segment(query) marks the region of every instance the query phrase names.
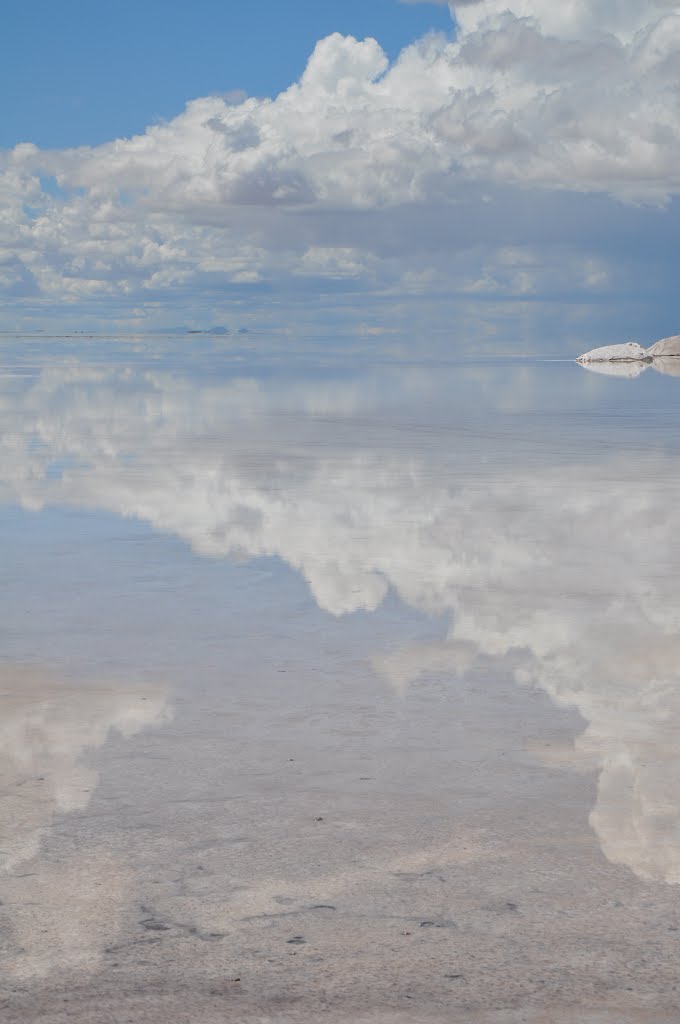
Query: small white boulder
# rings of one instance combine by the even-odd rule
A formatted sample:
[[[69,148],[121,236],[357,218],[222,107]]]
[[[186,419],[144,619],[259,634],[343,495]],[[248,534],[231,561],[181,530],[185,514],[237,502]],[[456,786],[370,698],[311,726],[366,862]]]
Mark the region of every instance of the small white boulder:
[[[578,357],[578,363],[593,363],[635,361],[644,361],[651,357],[640,344],[633,342],[629,342],[624,344],[610,345],[594,349]]]

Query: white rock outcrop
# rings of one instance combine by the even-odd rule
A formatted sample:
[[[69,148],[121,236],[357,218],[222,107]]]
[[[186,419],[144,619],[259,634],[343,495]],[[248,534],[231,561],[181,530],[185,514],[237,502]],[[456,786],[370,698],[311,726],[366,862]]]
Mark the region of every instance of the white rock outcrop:
[[[577,361],[583,363],[590,363],[628,361],[645,361],[648,357],[646,351],[642,346],[635,342],[604,346],[590,351],[580,356]]]
[[[654,364],[662,360],[667,364],[663,368],[659,366],[660,371],[672,375],[676,375],[672,365],[675,359],[680,360],[680,334],[659,340],[646,350],[636,342],[604,346],[592,350],[578,357],[577,362],[592,369],[599,365],[638,364]],[[640,374],[623,372],[615,375],[624,376],[636,376]]]
[[[680,335],[676,335],[661,340],[657,342],[648,349],[646,354],[652,358],[663,357],[676,357],[680,356]]]

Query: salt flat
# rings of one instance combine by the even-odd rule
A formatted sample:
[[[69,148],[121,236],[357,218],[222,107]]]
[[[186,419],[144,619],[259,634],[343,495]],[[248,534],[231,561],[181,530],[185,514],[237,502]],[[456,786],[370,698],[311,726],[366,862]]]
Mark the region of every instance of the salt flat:
[[[184,1021],[474,1022],[478,1024],[672,1022],[679,1020],[680,852],[678,532],[678,381],[658,373],[620,380],[586,374],[574,363],[531,360],[421,361],[385,350],[282,355],[272,348],[213,341],[190,356],[177,340],[149,347],[3,343],[0,385],[0,527],[3,537],[3,653],[0,665],[0,925],[3,1022]]]

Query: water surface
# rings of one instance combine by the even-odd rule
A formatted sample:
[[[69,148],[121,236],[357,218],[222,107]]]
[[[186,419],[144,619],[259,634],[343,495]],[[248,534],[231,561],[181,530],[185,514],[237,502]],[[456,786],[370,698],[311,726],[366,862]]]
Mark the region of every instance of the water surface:
[[[0,345],[0,528],[2,539],[0,702],[0,928],[5,1021],[318,1021],[577,1022],[676,1021],[680,903],[680,612],[677,598],[680,380],[650,370],[637,379],[607,379],[566,360],[430,360],[387,348],[283,351],[254,340],[110,342],[53,340]]]

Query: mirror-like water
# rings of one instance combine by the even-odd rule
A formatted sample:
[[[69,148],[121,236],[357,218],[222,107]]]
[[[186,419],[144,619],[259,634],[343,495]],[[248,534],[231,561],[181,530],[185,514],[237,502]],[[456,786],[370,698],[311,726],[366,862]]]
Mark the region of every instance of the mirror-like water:
[[[188,352],[181,341],[151,345],[4,344],[0,352],[0,523],[2,554],[0,697],[0,932],[6,1020],[84,1021],[94,1002],[110,1020],[221,1020],[520,1021],[675,1021],[680,898],[680,607],[678,599],[680,476],[679,383],[670,372],[611,379],[566,361],[427,362],[387,351],[290,355],[217,341]]]

